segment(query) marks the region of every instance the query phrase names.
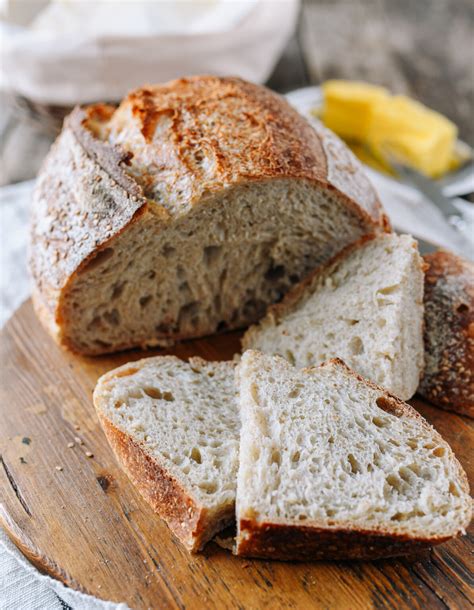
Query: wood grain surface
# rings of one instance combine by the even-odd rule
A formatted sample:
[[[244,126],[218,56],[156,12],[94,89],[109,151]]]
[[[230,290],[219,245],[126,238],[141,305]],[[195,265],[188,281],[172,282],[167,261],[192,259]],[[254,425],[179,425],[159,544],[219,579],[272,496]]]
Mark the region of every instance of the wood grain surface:
[[[473,561],[472,533],[415,557],[374,562],[290,563],[239,559],[211,543],[202,555],[190,556],[173,537],[164,523],[152,512],[119,469],[97,421],[90,397],[98,375],[124,362],[144,356],[143,352],[133,351],[111,357],[79,358],[57,347],[36,320],[29,300],[20,308],[2,331],[0,348],[1,376],[0,413],[0,520],[14,542],[36,566],[74,588],[109,600],[125,602],[133,609],[151,608],[294,609],[443,608],[468,609],[474,602],[472,583]],[[416,400],[414,404],[451,444],[473,483],[473,421],[437,409]],[[183,359],[195,354],[207,359],[226,359],[239,349],[239,334],[233,333],[183,344],[171,351]]]

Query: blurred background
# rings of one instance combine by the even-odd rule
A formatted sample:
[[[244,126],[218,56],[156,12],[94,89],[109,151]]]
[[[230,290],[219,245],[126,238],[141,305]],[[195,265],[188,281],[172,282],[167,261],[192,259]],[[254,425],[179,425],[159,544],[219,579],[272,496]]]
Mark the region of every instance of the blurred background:
[[[0,120],[0,183],[6,185],[34,177],[66,111],[75,103],[102,100],[116,101],[131,87],[147,82],[158,82],[186,74],[204,72],[241,75],[284,93],[332,78],[358,79],[387,86],[394,92],[410,94],[457,123],[460,138],[472,144],[474,139],[473,103],[474,99],[474,3],[470,0],[295,0],[246,1],[204,0],[187,1],[53,0],[0,0],[1,37]]]

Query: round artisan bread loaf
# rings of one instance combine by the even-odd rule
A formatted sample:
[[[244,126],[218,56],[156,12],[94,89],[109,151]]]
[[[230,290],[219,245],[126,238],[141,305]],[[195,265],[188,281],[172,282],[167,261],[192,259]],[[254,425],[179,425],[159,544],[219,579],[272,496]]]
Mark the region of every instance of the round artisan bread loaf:
[[[242,327],[256,320],[295,283],[315,267],[363,236],[386,230],[388,224],[375,193],[354,156],[333,134],[320,125],[313,127],[280,97],[267,89],[238,79],[205,76],[178,80],[163,85],[149,86],[131,93],[117,108],[101,104],[73,110],[39,174],[34,198],[31,243],[31,270],[35,285],[34,300],[38,315],[61,343],[82,354],[96,354],[211,334],[222,330]]]
[[[425,372],[419,388],[419,393],[436,405],[474,418],[474,264],[449,252],[438,251],[423,257],[428,266],[425,275],[425,329],[424,333],[425,353]]]

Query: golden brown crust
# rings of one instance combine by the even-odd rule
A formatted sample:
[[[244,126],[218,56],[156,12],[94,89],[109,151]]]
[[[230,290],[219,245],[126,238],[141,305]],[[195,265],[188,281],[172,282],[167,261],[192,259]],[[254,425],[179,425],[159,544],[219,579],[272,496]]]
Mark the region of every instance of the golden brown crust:
[[[425,353],[425,373],[419,387],[419,393],[437,406],[474,418],[474,264],[449,252],[439,251],[423,257],[428,266],[425,276],[425,329],[424,333]]]
[[[109,142],[125,141],[132,154],[131,171],[150,197],[161,201],[172,209],[185,208],[197,201],[207,192],[214,192],[243,181],[282,178],[298,178],[316,182],[325,188],[337,191],[357,213],[363,215],[366,221],[382,226],[387,222],[377,197],[359,162],[337,137],[318,123],[313,127],[282,98],[268,89],[231,77],[200,76],[180,79],[164,84],[144,87],[132,92],[123,101],[103,131]]]
[[[103,428],[109,442],[120,464],[141,494],[155,511],[166,521],[170,528],[190,551],[198,551],[208,539],[205,509],[196,502],[182,487],[179,482],[146,453],[144,449],[127,434],[123,432],[113,424],[98,410],[98,414]]]
[[[237,538],[236,554],[272,559],[292,560],[343,559],[373,559],[414,553],[447,540],[462,533],[461,529],[450,536],[431,536],[423,537],[397,533],[387,533],[381,528],[369,530],[348,524],[330,525],[307,521],[304,525],[296,525],[283,519],[269,522],[246,518],[240,518],[238,526],[239,534]],[[429,423],[412,407],[383,388],[359,375],[338,358],[334,358],[317,367],[302,369],[302,371],[310,374],[322,367],[341,367],[345,373],[379,392],[380,396],[377,400],[377,406],[385,411],[398,417],[406,417],[418,420],[423,427],[429,430],[438,443],[443,444],[456,468],[458,479],[464,492],[469,495],[469,483],[465,472],[449,446]],[[470,521],[471,508],[469,510],[469,517],[463,527],[467,528]],[[282,357],[274,356],[285,363],[287,367],[291,366]]]

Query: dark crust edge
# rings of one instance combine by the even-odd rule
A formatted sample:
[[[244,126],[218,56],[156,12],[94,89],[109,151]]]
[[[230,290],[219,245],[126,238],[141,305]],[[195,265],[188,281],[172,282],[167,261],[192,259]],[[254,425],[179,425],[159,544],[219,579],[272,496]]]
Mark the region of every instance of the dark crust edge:
[[[213,529],[209,531],[210,526],[206,509],[200,505],[187,493],[176,479],[146,453],[143,447],[139,444],[129,435],[123,432],[98,410],[99,418],[109,443],[113,450],[120,465],[142,496],[157,514],[164,519],[171,530],[187,549],[192,552],[198,552],[214,533]]]
[[[451,343],[444,346],[440,355],[439,367],[437,371],[425,374],[420,383],[418,391],[422,396],[436,406],[474,419],[474,265],[449,252],[440,250],[423,256],[427,267],[425,278],[425,309],[432,307],[443,316],[443,324],[439,327],[431,323],[430,317],[425,314],[425,325],[424,336],[426,353],[431,351],[432,337],[440,336]],[[438,282],[447,278],[456,281],[468,302],[468,309],[464,312],[456,311],[460,304],[465,304],[445,292]],[[459,277],[464,274],[471,277],[472,283],[468,284]],[[459,372],[454,379],[452,375],[454,369]]]
[[[245,536],[238,539],[235,555],[284,560],[327,560],[370,559],[385,558],[414,553],[446,541],[451,536],[425,538],[411,537],[407,535],[374,533],[374,530],[335,528],[322,527],[315,524],[298,525],[282,522],[258,522],[248,519],[241,519],[239,523],[240,532],[244,532]]]
[[[396,533],[386,534],[360,528],[330,527],[310,522],[303,525],[296,525],[284,520],[280,522],[259,521],[255,519],[241,518],[238,522],[238,533],[236,539],[236,554],[263,558],[287,560],[340,559],[375,559],[412,553],[446,541],[461,534],[462,527],[451,535],[433,536],[425,538]],[[384,400],[377,406],[383,410],[398,417],[402,416],[417,420],[440,442],[446,447],[455,466],[463,491],[469,496],[469,482],[465,472],[448,443],[441,436],[414,408],[383,388],[359,375],[338,358],[334,358],[319,366],[300,369],[305,373],[310,374],[321,368],[339,367],[349,376],[379,392]],[[272,356],[282,362],[288,370],[293,368],[282,356]],[[467,529],[472,516],[472,508],[464,525]],[[255,350],[249,350],[256,354],[262,354]],[[245,538],[241,535],[243,531],[247,532]]]

